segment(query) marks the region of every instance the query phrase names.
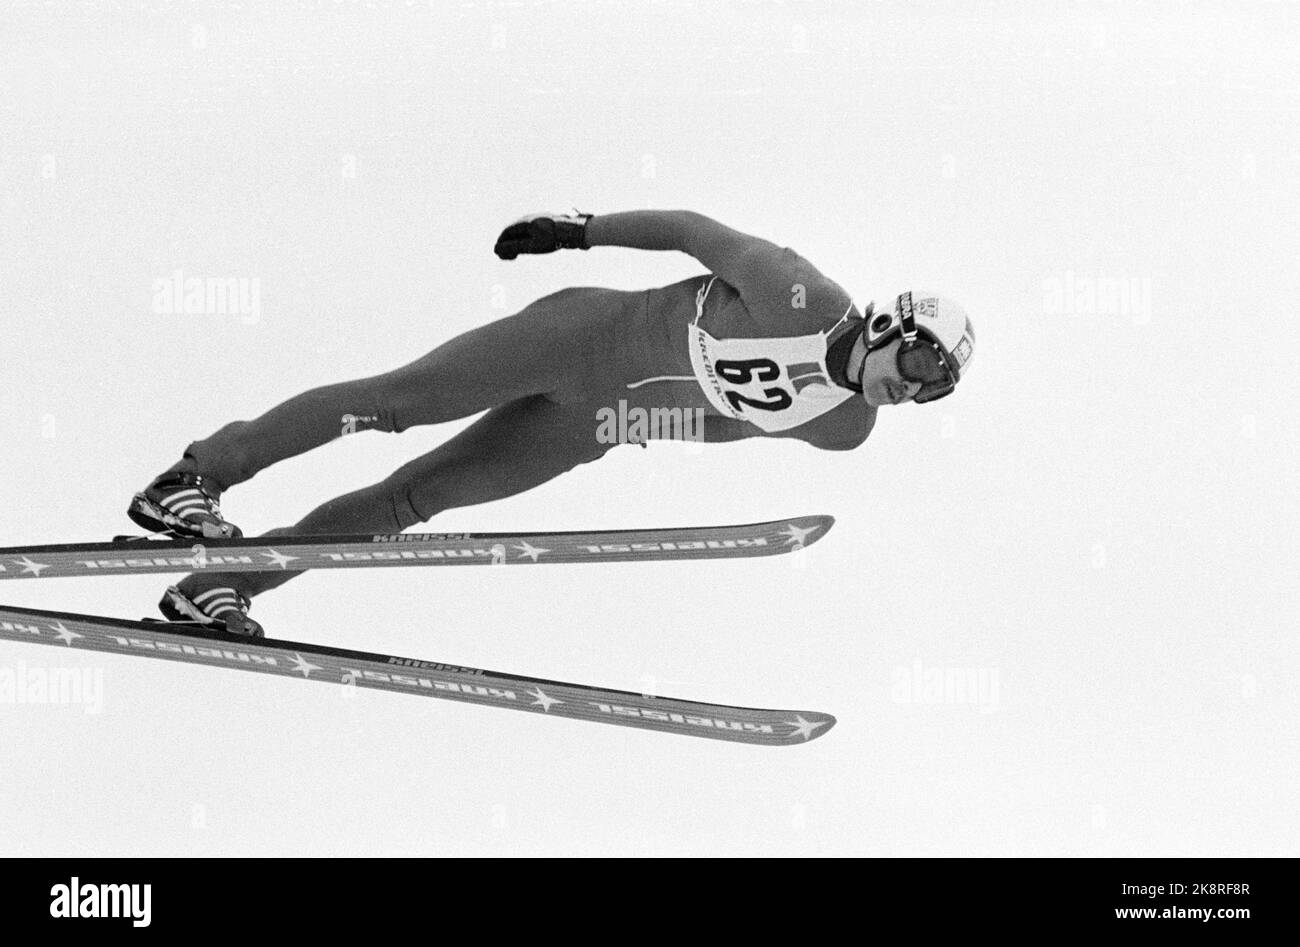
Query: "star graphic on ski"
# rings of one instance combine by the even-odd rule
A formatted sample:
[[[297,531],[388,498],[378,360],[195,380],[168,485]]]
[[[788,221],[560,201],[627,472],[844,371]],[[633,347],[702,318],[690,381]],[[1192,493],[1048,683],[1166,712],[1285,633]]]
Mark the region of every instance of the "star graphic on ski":
[[[71,647],[72,641],[84,636],[65,628],[67,627],[60,621],[50,626],[55,636],[67,646]]]
[[[272,564],[277,565],[282,569],[286,568],[288,562],[298,559],[299,557],[283,554],[272,548],[268,547],[268,549],[259,555],[267,557]]]
[[[18,560],[10,560],[16,565],[22,566],[23,573],[39,577],[42,570],[50,568],[49,564],[36,563],[26,556],[22,559]]]
[[[797,714],[795,721],[783,721],[787,724],[795,728],[789,735],[790,737],[801,736],[805,742],[811,738],[815,730],[827,724],[827,721],[809,721],[803,718],[802,714]]]
[[[792,523],[787,525],[784,529],[779,531],[781,535],[787,536],[786,544],[798,549],[804,548],[806,538],[821,527],[816,525],[801,529]]]
[[[312,664],[302,657],[300,653],[295,652],[292,662],[294,672],[301,673],[305,679],[310,677],[310,672],[323,669],[319,666]]]
[[[550,552],[549,549],[534,547],[525,540],[521,540],[514,547],[520,551],[521,555],[529,558],[536,564],[540,555]]]
[[[532,691],[526,692],[534,697],[533,706],[541,706],[545,712],[549,712],[550,707],[555,704],[561,704],[565,702],[552,698],[543,693],[540,688],[535,687]]]

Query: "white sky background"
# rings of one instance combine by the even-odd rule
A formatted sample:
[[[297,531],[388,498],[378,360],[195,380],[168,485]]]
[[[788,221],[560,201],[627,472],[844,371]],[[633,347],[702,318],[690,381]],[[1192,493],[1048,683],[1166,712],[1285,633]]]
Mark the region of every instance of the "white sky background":
[[[0,360],[4,367],[0,533],[5,545],[103,539],[127,529],[126,500],[190,441],[315,384],[381,372],[564,285],[653,286],[702,272],[685,256],[605,249],[500,263],[490,251],[499,228],[528,210],[690,208],[797,249],[865,302],[917,286],[960,299],[975,319],[980,351],[957,396],[935,405],[884,410],[867,446],[843,455],[781,442],[623,448],[529,495],[436,518],[429,529],[487,531],[744,522],[813,512],[836,515],[836,528],[800,560],[489,570],[401,570],[310,575],[255,603],[272,636],[726,703],[830,711],[840,725],[813,745],[773,751],[202,668],[0,644],[0,665],[102,670],[104,707],[0,705],[0,855],[450,854],[1275,855],[1296,853],[1296,400],[1300,9],[1288,3],[424,3],[251,3],[4,6],[0,13]],[[291,522],[323,499],[378,479],[460,427],[352,437],[272,469],[227,495],[225,511],[249,533]],[[167,578],[4,582],[5,603],[132,618],[151,613]],[[259,318],[154,314],[150,284],[174,272],[259,280]],[[973,669],[999,685],[982,703],[908,692],[916,670]]]

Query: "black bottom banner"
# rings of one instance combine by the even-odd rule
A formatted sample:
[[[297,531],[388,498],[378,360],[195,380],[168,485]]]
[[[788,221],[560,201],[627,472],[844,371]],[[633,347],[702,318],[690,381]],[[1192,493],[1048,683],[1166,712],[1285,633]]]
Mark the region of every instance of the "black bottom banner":
[[[1282,859],[840,859],[817,862],[626,859],[616,868],[586,866],[577,860],[521,866],[509,860],[411,859],[69,859],[11,859],[0,862],[0,918],[8,935],[218,935],[282,929],[297,936],[319,931],[338,937],[353,931],[373,935],[392,924],[421,926],[436,917],[436,935],[496,931],[501,920],[541,937],[557,921],[569,929],[614,920],[609,936],[627,936],[620,928],[633,919],[666,936],[685,924],[695,937],[715,925],[731,935],[784,917],[806,934],[841,929],[923,933],[926,940],[943,931],[970,936],[1015,932],[1130,932],[1139,937],[1181,936],[1200,931],[1233,938],[1291,927],[1294,866]]]

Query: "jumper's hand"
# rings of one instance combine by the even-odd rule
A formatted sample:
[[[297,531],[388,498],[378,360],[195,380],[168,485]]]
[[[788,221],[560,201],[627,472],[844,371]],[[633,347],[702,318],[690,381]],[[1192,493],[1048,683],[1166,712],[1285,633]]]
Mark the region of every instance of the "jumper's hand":
[[[528,215],[505,228],[498,238],[494,248],[496,255],[504,260],[512,260],[520,254],[541,254],[553,252],[559,249],[588,249],[586,237],[586,226],[592,215],[576,213],[572,215],[538,214]]]

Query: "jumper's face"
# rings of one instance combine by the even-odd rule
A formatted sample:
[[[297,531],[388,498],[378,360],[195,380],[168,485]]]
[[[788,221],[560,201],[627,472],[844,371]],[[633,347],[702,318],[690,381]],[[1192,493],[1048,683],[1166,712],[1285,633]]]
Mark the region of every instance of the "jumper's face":
[[[897,353],[902,341],[901,337],[868,354],[863,362],[861,380],[863,397],[873,407],[910,401],[922,387],[921,383],[902,378],[897,366]]]

